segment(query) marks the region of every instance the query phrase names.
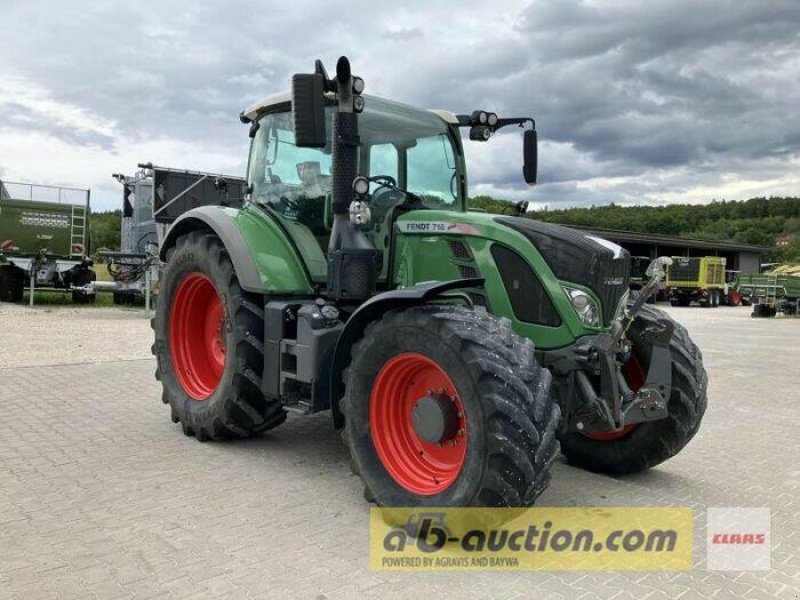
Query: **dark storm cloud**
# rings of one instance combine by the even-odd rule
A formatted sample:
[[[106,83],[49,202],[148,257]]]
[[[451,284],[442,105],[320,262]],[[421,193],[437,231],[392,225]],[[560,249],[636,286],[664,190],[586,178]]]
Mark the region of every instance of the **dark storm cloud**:
[[[551,139],[572,142],[579,148],[599,157],[623,158],[644,167],[660,167],[718,158],[720,154],[753,152],[757,157],[786,143],[787,131],[799,127],[785,118],[797,108],[800,3],[752,1],[716,2],[670,1],[601,6],[572,1],[552,3],[535,2],[524,11],[517,27],[528,43],[532,63],[527,71],[544,85],[533,90],[539,118]]]
[[[4,8],[4,50],[0,56],[0,69],[36,91],[31,102],[0,95],[0,131],[15,131],[14,144],[25,134],[45,133],[75,147],[75,154],[62,160],[80,160],[82,147],[101,147],[109,164],[119,156],[113,170],[133,170],[130,149],[149,153],[134,160],[183,161],[176,166],[244,172],[247,132],[236,120],[239,111],[264,95],[287,88],[292,71],[309,69],[315,58],[323,57],[331,70],[338,54],[349,53],[357,72],[367,80],[368,91],[417,105],[463,111],[484,107],[510,114],[535,116],[540,132],[540,185],[532,190],[520,182],[520,137],[500,134],[486,146],[468,146],[473,190],[546,203],[657,202],[667,197],[706,198],[714,188],[724,194],[780,190],[795,184],[800,143],[800,123],[795,116],[800,92],[800,4],[794,0],[717,2],[661,0],[648,2],[498,1],[491,8],[459,2],[372,2],[367,11],[360,2],[195,2],[168,0],[147,6],[129,2],[73,2],[68,5],[33,0]],[[0,168],[19,170],[1,145]],[[106,181],[84,181],[76,161],[78,182],[114,190]],[[70,110],[63,118],[48,118],[60,103]]]

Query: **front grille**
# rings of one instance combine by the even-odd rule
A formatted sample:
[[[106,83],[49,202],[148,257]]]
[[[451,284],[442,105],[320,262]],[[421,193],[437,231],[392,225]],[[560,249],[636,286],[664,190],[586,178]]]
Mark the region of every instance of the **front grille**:
[[[679,282],[693,282],[698,281],[700,268],[700,258],[692,259],[676,259],[669,268],[669,275],[670,281]]]
[[[478,270],[474,267],[469,265],[463,265],[459,264],[458,267],[459,273],[461,278],[467,279],[478,278],[479,274]]]
[[[494,244],[491,249],[492,255],[500,273],[504,286],[516,318],[524,322],[556,327],[561,324],[561,319],[550,298],[536,275],[525,260],[515,252],[498,244]]]
[[[465,261],[473,261],[472,255],[468,247],[464,242],[457,240],[451,240],[448,242],[452,254],[455,259]]]
[[[609,325],[615,316],[616,309],[623,295],[627,291],[630,277],[630,254],[625,250],[597,238],[593,238],[581,231],[518,217],[497,217],[496,221],[521,233],[535,246],[557,278],[562,281],[576,283],[587,287],[594,291],[602,303],[603,324]]]
[[[596,292],[603,306],[603,315],[605,324],[610,324],[616,313],[616,309],[624,293],[628,290],[628,286],[630,266],[629,260],[623,260],[620,259],[604,261],[605,265],[601,269],[603,275],[594,282],[588,286]]]

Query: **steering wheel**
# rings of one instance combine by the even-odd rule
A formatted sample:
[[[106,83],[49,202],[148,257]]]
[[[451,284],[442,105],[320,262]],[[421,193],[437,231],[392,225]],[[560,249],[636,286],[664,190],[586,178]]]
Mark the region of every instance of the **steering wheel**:
[[[404,200],[406,196],[405,193],[398,190],[387,187],[379,187],[372,195],[370,202],[371,206],[377,209],[383,210],[387,210]]]
[[[373,181],[378,184],[379,188],[382,187],[397,187],[397,182],[395,178],[391,176],[387,175],[378,175],[373,178]]]

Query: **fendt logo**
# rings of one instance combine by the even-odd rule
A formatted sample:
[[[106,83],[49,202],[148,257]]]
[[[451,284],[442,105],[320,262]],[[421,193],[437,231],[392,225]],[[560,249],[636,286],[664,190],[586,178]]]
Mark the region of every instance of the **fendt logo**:
[[[424,234],[439,233],[471,235],[478,235],[477,229],[473,226],[465,223],[442,221],[431,222],[415,221],[403,221],[396,224],[399,231],[406,234]]]

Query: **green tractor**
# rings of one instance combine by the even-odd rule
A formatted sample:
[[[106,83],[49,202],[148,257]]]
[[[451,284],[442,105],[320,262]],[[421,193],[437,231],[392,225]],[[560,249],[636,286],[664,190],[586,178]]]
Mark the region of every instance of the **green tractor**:
[[[468,128],[471,141],[486,142],[498,129],[513,125],[524,129],[524,181],[536,181],[537,137],[532,118],[501,118],[484,110],[463,115],[419,109],[363,94],[364,81],[352,75],[348,60],[342,56],[332,79],[318,60],[314,73],[293,75],[291,93],[272,96],[241,113],[252,137],[246,201],[239,207],[209,206],[189,210],[173,223],[161,249],[160,299],[154,322],[157,374],[174,422],[201,441],[244,437],[263,433],[285,422],[288,413],[309,414],[328,409],[350,452],[354,471],[363,479],[366,499],[382,506],[530,506],[550,482],[550,468],[560,449],[571,464],[607,474],[633,473],[653,466],[678,453],[697,432],[706,406],[706,378],[700,352],[680,325],[643,302],[658,284],[667,258],[653,262],[650,281],[635,302],[628,303],[629,254],[615,244],[571,229],[536,222],[521,216],[505,216],[467,211],[467,179],[460,129]]]

